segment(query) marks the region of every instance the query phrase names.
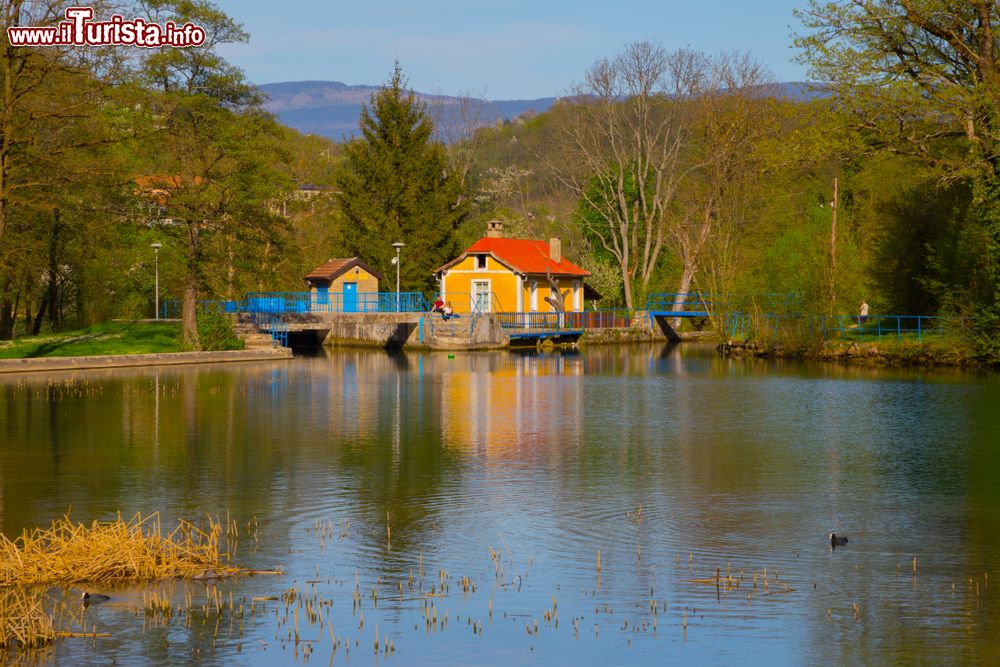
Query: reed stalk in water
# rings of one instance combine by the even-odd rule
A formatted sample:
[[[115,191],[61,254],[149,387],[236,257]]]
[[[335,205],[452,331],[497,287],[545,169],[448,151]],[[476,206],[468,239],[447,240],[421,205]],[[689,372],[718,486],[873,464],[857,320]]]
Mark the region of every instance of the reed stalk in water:
[[[52,618],[43,610],[41,590],[28,590],[17,587],[0,589],[0,650],[24,648],[40,648],[52,642],[56,636]]]
[[[221,577],[253,573],[230,564],[230,553],[220,548],[221,524],[210,518],[204,529],[182,520],[170,534],[162,534],[158,512],[145,517],[139,514],[126,521],[121,516],[110,522],[93,522],[89,525],[73,522],[68,515],[52,523],[51,527],[26,530],[13,541],[0,534],[0,586],[119,581],[144,581],[174,578],[192,578]]]

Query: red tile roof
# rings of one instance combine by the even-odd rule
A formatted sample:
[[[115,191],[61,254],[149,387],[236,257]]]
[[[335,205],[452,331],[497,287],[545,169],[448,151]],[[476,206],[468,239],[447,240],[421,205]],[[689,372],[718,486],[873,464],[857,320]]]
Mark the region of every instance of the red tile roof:
[[[461,256],[441,267],[438,271],[449,268],[471,254],[489,253],[521,274],[546,274],[549,270],[554,275],[587,277],[592,274],[564,258],[558,263],[551,259],[549,253],[549,242],[541,240],[531,240],[483,237],[465,250]]]
[[[137,176],[133,179],[144,195],[156,200],[161,206],[165,206],[169,200],[171,190],[178,189],[185,185],[183,177],[179,175],[149,175],[147,176]],[[195,185],[200,185],[204,180],[199,176],[195,176],[193,180],[189,181]]]
[[[353,267],[357,266],[371,274],[379,280],[384,280],[383,275],[366,264],[356,257],[353,258],[331,259],[318,267],[305,276],[305,280],[321,280],[332,281]]]

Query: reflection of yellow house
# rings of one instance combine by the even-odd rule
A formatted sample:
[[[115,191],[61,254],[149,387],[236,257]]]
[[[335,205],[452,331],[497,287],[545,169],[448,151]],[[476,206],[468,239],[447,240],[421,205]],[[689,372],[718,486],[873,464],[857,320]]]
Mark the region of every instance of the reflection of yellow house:
[[[584,307],[584,279],[589,276],[588,272],[562,257],[560,240],[556,237],[548,241],[502,238],[502,224],[494,221],[489,223],[487,236],[477,241],[457,258],[439,268],[435,273],[439,280],[442,299],[451,303],[456,311],[468,311],[474,303],[486,301],[489,310],[499,310],[507,312],[550,312],[556,309],[545,298],[558,296],[550,284],[550,279],[558,285],[565,312],[582,311]]]
[[[524,462],[529,458],[557,456],[565,453],[564,448],[579,443],[583,409],[583,366],[560,355],[466,355],[448,362],[441,374],[439,401],[441,412],[443,441],[449,447],[462,452]],[[573,415],[577,418],[560,420],[557,428],[553,429],[553,419],[557,416]],[[559,385],[558,393],[553,391],[553,385]]]

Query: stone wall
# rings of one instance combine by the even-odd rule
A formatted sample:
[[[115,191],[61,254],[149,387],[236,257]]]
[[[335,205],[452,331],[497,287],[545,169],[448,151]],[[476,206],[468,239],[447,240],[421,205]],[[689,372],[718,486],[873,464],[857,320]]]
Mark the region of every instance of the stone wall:
[[[380,347],[401,347],[405,345],[416,345],[420,343],[421,318],[427,315],[420,313],[330,313],[307,315],[313,318],[312,324],[315,329],[321,329],[326,331],[321,342],[325,345],[354,345]],[[284,318],[294,330],[303,330],[296,325],[294,313]],[[430,334],[426,322],[422,325],[425,339]]]
[[[209,352],[187,352],[148,354],[98,355],[88,356],[31,358],[23,359],[0,359],[0,373],[42,372],[53,371],[131,367],[237,362],[291,359],[292,355],[290,348],[271,348]]]

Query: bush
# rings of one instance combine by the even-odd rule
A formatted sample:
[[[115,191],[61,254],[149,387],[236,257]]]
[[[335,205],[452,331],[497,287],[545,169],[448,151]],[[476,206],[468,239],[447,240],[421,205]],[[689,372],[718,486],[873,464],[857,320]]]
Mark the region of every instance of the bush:
[[[235,350],[244,349],[245,342],[234,334],[231,321],[226,315],[216,308],[199,308],[197,315],[197,327],[201,350],[208,351]]]

